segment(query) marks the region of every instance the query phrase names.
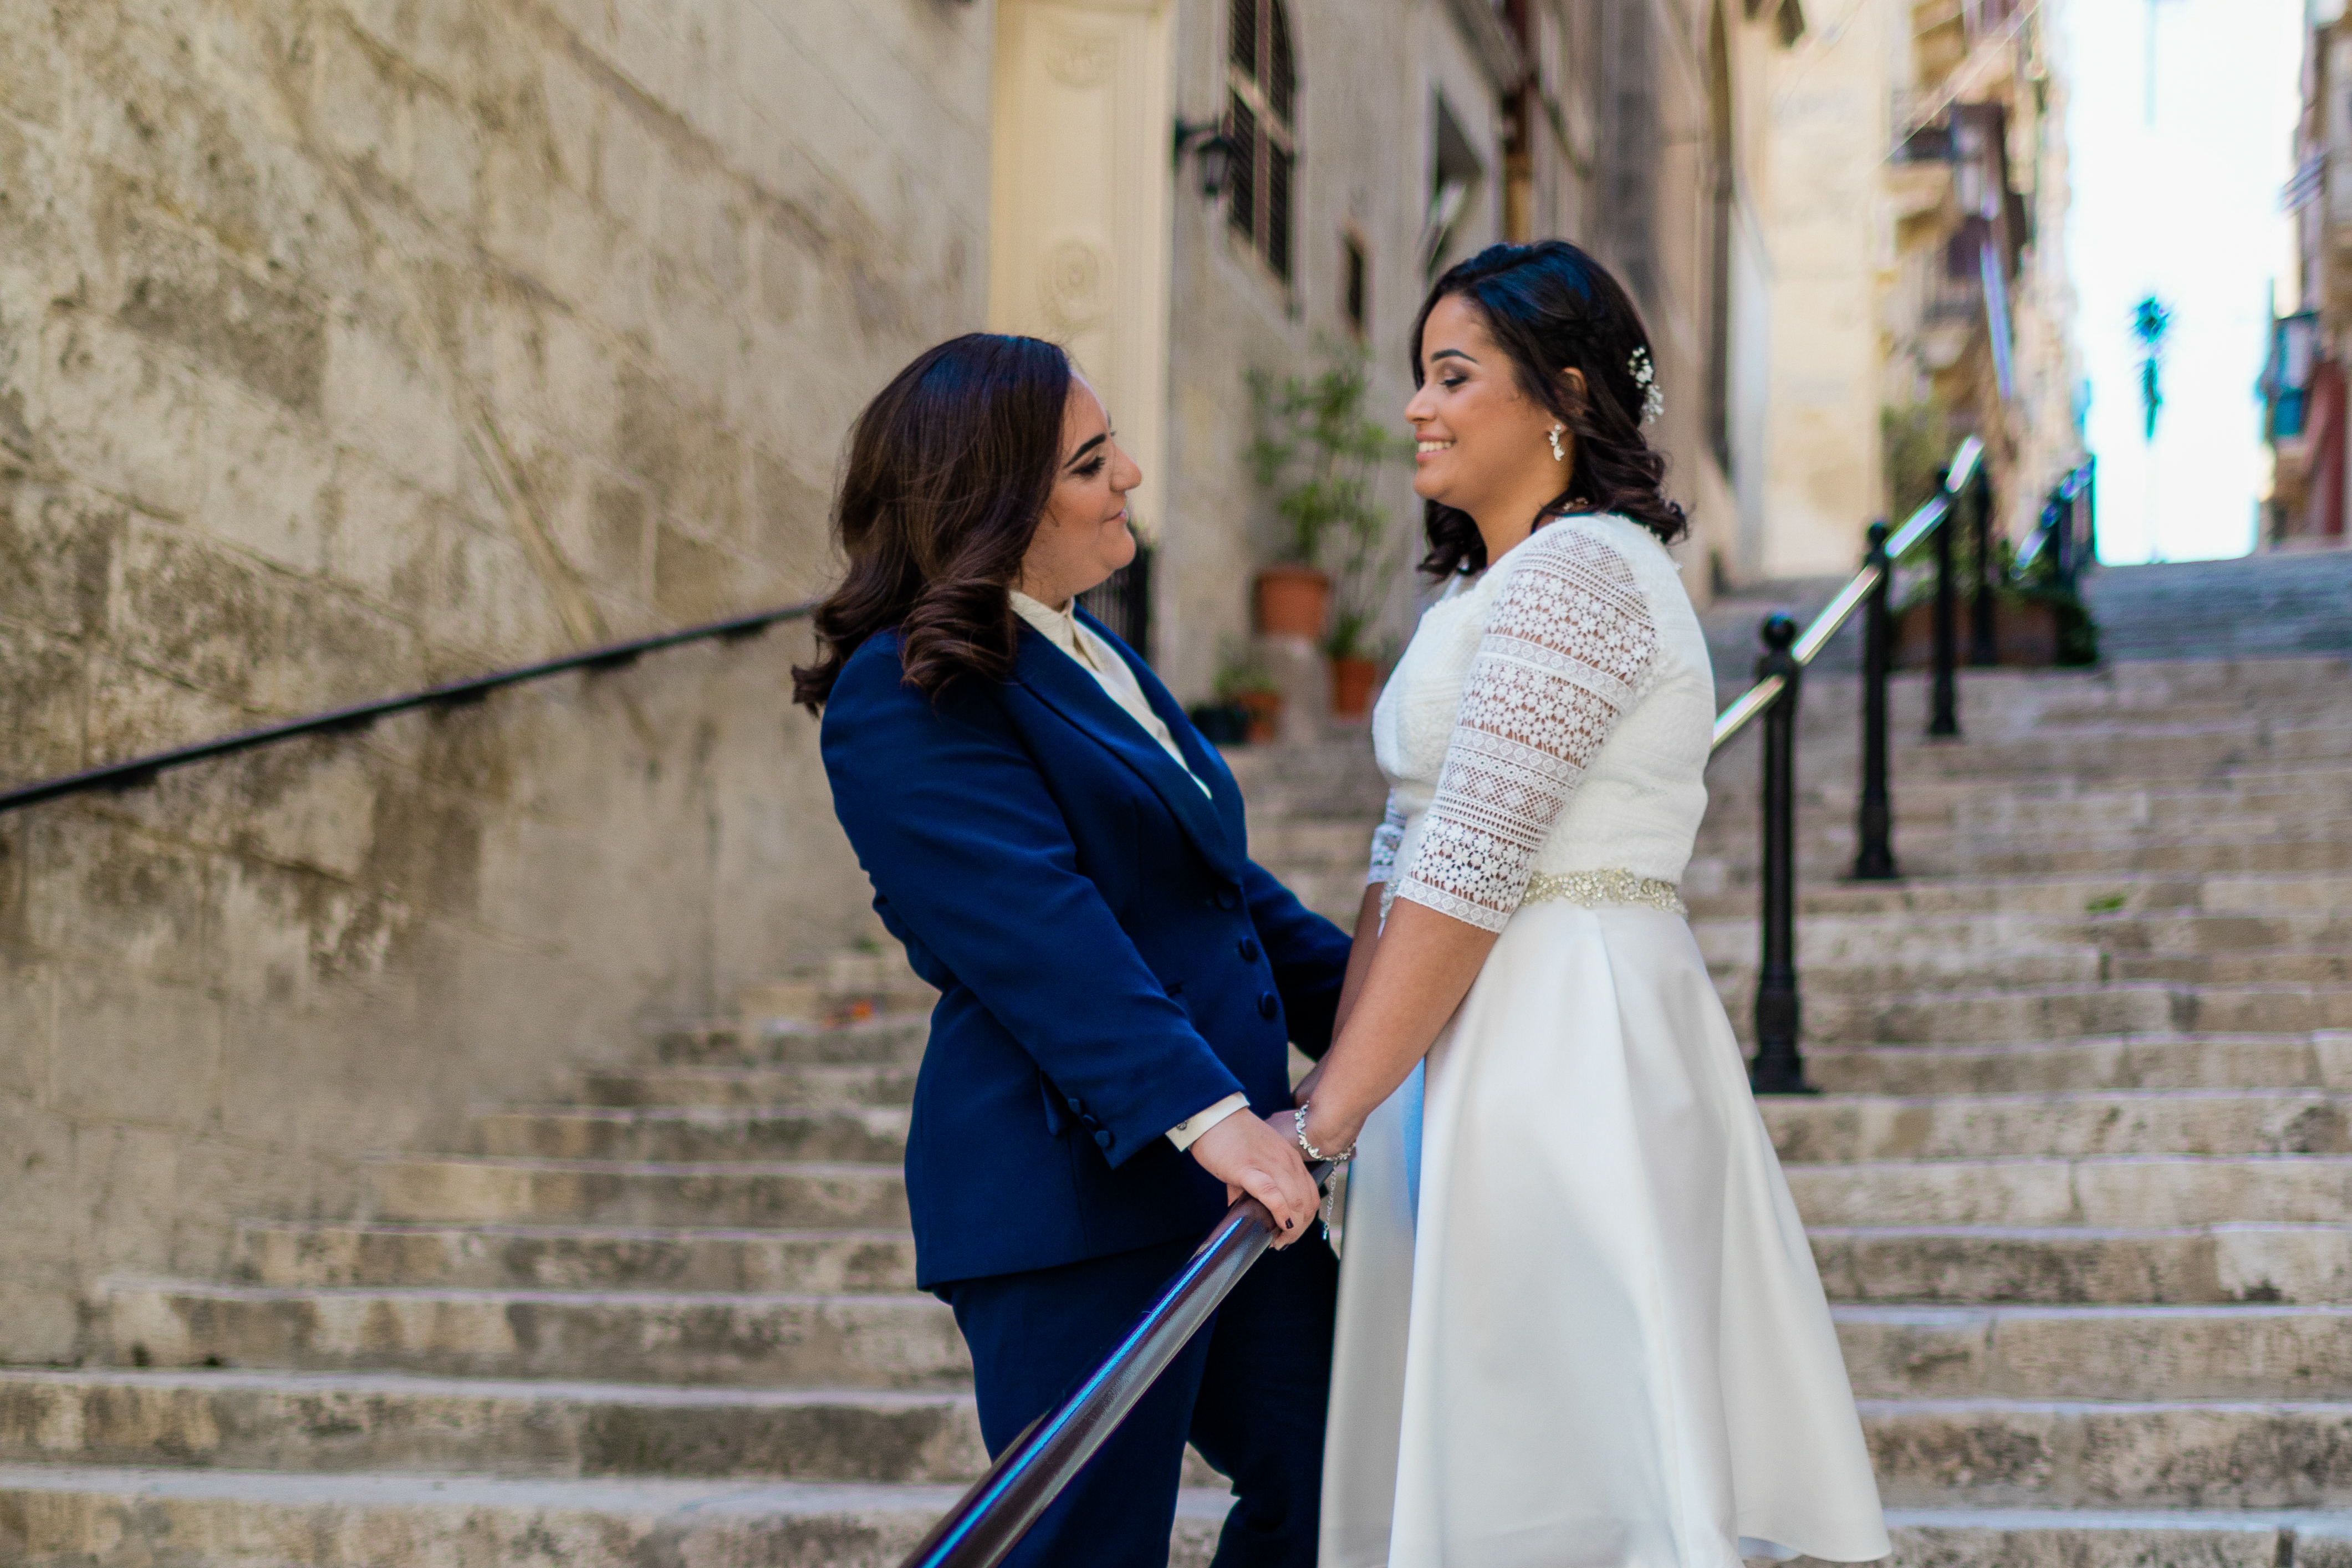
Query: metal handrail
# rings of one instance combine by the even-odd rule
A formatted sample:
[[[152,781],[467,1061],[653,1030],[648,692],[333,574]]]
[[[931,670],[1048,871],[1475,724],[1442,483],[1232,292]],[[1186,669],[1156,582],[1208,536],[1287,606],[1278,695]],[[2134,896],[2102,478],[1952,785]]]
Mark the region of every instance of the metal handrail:
[[[1888,540],[1885,554],[1891,563],[1926,538],[1950,513],[1956,495],[1969,482],[1984,453],[1980,439],[1970,435],[1958,447],[1941,492],[1919,507]],[[1800,668],[1809,665],[1878,584],[1883,569],[1874,561],[1856,573],[1800,633],[1790,651]],[[1718,750],[1770,705],[1787,685],[1784,675],[1767,675],[1721,711],[1714,726],[1711,750]]]
[[[1276,1230],[1267,1209],[1246,1196],[1234,1204],[1185,1264],[1125,1332],[1103,1364],[1012,1442],[904,1561],[903,1568],[995,1568],[1112,1433],[1270,1244]],[[1308,1167],[1319,1186],[1335,1167],[1326,1161]]]
[[[421,707],[465,706],[481,700],[492,691],[572,671],[612,669],[629,664],[646,653],[707,639],[738,640],[759,634],[773,625],[814,613],[814,601],[613,643],[530,664],[226,736],[208,741],[137,758],[0,792],[0,814],[79,793],[101,789],[119,790],[145,784],[163,771],[314,734],[345,733],[366,727],[379,718]]]

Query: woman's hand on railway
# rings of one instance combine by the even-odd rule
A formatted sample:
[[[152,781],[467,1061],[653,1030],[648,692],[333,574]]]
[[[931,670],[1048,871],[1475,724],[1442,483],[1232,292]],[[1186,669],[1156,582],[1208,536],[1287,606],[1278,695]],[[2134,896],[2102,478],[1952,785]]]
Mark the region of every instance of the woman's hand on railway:
[[[1321,1198],[1293,1138],[1274,1124],[1290,1127],[1290,1113],[1285,1112],[1265,1121],[1247,1113],[1229,1115],[1192,1143],[1190,1152],[1204,1169],[1225,1183],[1229,1204],[1245,1193],[1265,1206],[1275,1223],[1273,1246],[1284,1249],[1308,1234]]]

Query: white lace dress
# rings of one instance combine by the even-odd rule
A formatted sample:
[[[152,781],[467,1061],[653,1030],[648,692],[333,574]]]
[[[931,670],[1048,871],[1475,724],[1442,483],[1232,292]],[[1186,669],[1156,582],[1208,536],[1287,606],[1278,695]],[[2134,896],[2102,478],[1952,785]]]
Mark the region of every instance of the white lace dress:
[[[1675,895],[1705,806],[1713,687],[1700,628],[1667,551],[1638,524],[1608,516],[1559,519],[1430,607],[1375,711],[1374,744],[1393,790],[1370,873],[1393,893],[1500,934],[1475,983],[1416,1074],[1367,1124],[1349,1180],[1322,1517],[1321,1568],[1735,1568],[1743,1554],[1867,1561],[1889,1551],[1868,1457],[1811,1250],[1744,1076],[1741,1055]]]

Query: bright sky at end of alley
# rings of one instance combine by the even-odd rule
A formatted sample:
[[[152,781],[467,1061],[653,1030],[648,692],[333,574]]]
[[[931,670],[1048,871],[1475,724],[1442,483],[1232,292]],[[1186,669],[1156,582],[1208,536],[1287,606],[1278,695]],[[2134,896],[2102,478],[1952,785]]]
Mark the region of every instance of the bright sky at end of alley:
[[[2099,554],[2111,562],[2243,555],[2254,542],[2254,509],[2264,470],[2254,386],[2264,353],[2272,283],[2291,308],[2288,230],[2279,196],[2293,170],[2292,139],[2298,112],[2303,0],[2066,0],[2061,12],[2073,97],[2068,126],[2073,202],[2066,240],[2077,294],[2075,329],[2090,385],[2087,443],[2099,458]],[[2164,401],[2153,445],[2144,440],[2138,347],[2131,333],[2133,305],[2153,293],[2173,312],[2161,372]],[[2147,46],[2150,15],[2157,27],[2151,124]]]

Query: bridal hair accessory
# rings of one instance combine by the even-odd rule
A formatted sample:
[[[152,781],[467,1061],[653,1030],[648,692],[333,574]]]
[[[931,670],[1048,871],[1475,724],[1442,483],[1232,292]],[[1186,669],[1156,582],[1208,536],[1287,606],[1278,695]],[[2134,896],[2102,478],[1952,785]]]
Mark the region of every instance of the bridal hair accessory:
[[[1653,423],[1662,415],[1664,409],[1664,396],[1656,382],[1655,372],[1646,347],[1636,347],[1628,361],[1628,371],[1636,385],[1643,390],[1643,405],[1639,423],[1645,428]]]
[[[1547,434],[1553,458],[1557,461],[1564,461],[1566,455],[1561,444],[1560,437],[1565,428],[1564,424],[1556,423]]]

